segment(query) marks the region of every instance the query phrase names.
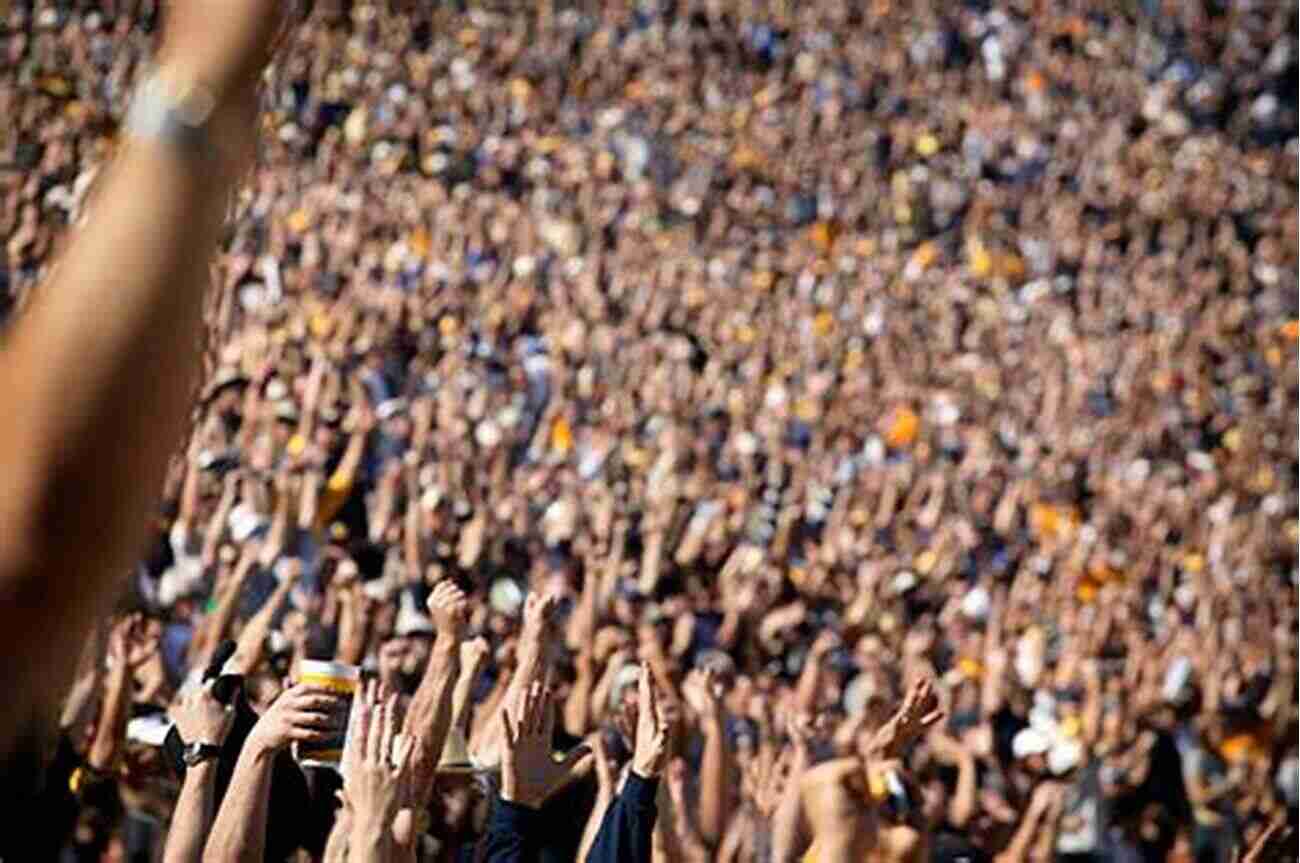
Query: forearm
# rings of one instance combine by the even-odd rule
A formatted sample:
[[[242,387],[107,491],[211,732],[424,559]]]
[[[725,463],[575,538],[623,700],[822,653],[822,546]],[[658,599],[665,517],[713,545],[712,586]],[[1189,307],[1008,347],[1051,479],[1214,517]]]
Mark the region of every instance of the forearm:
[[[199,477],[199,473],[195,465],[186,458],[185,465],[185,475],[180,496],[178,512],[176,521],[182,525],[187,537],[193,526],[194,518],[197,509]]]
[[[414,791],[418,800],[427,800],[432,791],[433,775],[442,752],[451,722],[451,697],[459,672],[459,644],[444,634],[440,634],[433,650],[423,678],[411,702],[405,721],[405,731],[414,742],[415,777]]]
[[[370,515],[369,537],[372,542],[382,542],[392,521],[396,506],[396,495],[394,490],[381,485],[374,498],[374,506]]]
[[[821,679],[821,661],[819,656],[810,655],[805,658],[805,664],[801,672],[796,689],[796,708],[799,712],[810,714],[815,710],[818,697],[818,689]]]
[[[283,549],[288,526],[289,502],[288,487],[280,489],[276,502],[276,507],[269,531],[259,553],[258,562],[263,568],[268,568],[275,564]]]
[[[1039,824],[1039,828],[1029,852],[1031,861],[1051,861],[1054,857],[1053,853],[1057,835],[1057,826],[1059,819],[1059,811],[1058,807],[1054,807],[1045,814]]]
[[[1043,815],[1040,809],[1031,805],[1024,815],[1008,846],[996,859],[997,863],[1022,863],[1027,859],[1030,848],[1037,833]]]
[[[208,836],[215,796],[216,762],[210,760],[187,769],[168,832],[163,857],[164,863],[197,863],[202,859],[205,841]]]
[[[100,685],[99,667],[97,661],[74,685],[65,700],[60,718],[59,727],[73,739],[79,739],[80,730],[91,718],[94,701],[98,694]]]
[[[20,702],[51,691],[71,673],[81,637],[48,639],[47,632],[82,633],[107,602],[145,540],[149,512],[163,484],[168,460],[182,437],[190,396],[198,371],[202,297],[233,177],[167,144],[127,138],[120,157],[107,170],[89,216],[24,314],[16,321],[0,353],[0,391],[19,409],[0,428],[0,595],[9,609],[21,609],[0,632],[0,654],[7,691]],[[21,711],[7,711],[0,727],[1,741]],[[140,386],[139,369],[155,370],[148,386]]]
[[[310,530],[316,522],[319,504],[319,477],[313,473],[308,473],[303,479],[298,512],[298,527],[303,530]]]
[[[803,843],[800,828],[800,819],[801,799],[799,791],[799,775],[794,773],[787,779],[787,785],[772,819],[772,863],[794,863],[798,858]]]
[[[403,549],[404,561],[409,578],[416,579],[422,577],[423,569],[419,531],[419,516],[421,504],[417,485],[409,482],[406,509],[403,518]]]
[[[245,626],[240,634],[232,660],[233,673],[247,676],[252,674],[260,664],[265,647],[265,643],[275,616],[283,605],[293,586],[292,580],[286,579],[279,584],[263,606]]]
[[[130,673],[122,660],[108,673],[102,716],[97,724],[94,737],[87,756],[87,765],[96,770],[103,771],[112,767],[124,734],[129,704]]]
[[[724,833],[728,817],[732,811],[732,793],[730,754],[726,742],[722,716],[707,717],[703,722],[704,744],[701,767],[700,820],[700,832],[705,841],[714,846],[720,841]]]
[[[234,495],[232,491],[226,491],[220,500],[216,511],[208,524],[204,534],[204,541],[201,551],[201,560],[204,566],[211,566],[216,562],[219,545],[227,524],[229,515],[234,503]]]
[[[228,790],[217,814],[203,857],[205,863],[261,863],[264,857],[266,825],[272,767],[275,755],[275,751],[258,748],[248,740],[241,752],[232,776]]]
[[[496,720],[496,715],[504,699],[508,686],[508,680],[499,679],[475,715],[471,723],[470,749],[477,754],[486,753],[494,742],[493,731],[501,726]],[[503,669],[500,673],[504,676],[513,673]]]
[[[956,790],[949,805],[948,818],[951,825],[959,830],[965,829],[975,811],[977,787],[975,762],[972,756],[964,755],[959,766]]]
[[[232,620],[247,577],[247,569],[243,566],[233,575],[231,581],[222,594],[210,620],[204,623],[204,643],[202,652],[197,655],[192,665],[201,667],[206,665],[216,648],[224,638]]]
[[[358,596],[354,596],[340,603],[339,639],[336,654],[337,661],[358,666],[364,659],[366,635],[366,626],[362,616],[361,604],[364,600]]]
[[[563,713],[564,728],[567,733],[575,737],[580,737],[586,734],[589,726],[591,696],[593,681],[592,660],[585,650],[578,658],[576,677],[565,702]]]
[[[682,793],[672,793],[670,797],[672,812],[672,833],[683,859],[691,863],[709,860],[709,847],[696,827],[689,808],[689,802]]]
[[[449,728],[458,730],[467,741],[471,714],[471,697],[473,688],[477,675],[477,668],[461,664],[451,698],[451,714]]]

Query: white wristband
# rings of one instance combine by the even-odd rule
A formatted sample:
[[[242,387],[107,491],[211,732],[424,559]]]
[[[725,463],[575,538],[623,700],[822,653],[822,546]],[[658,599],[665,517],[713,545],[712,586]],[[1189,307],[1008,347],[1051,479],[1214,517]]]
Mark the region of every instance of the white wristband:
[[[125,126],[129,134],[141,138],[154,139],[173,144],[190,153],[203,156],[212,156],[213,150],[207,131],[207,124],[215,107],[215,99],[210,90],[202,85],[168,73],[164,70],[150,75],[137,87],[126,116]]]

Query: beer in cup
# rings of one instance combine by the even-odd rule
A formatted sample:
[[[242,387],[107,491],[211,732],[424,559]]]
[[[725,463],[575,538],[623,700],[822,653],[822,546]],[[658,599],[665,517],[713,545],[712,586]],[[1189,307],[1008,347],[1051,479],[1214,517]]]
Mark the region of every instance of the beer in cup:
[[[361,670],[356,666],[332,661],[312,660],[301,660],[296,681],[304,685],[326,689],[344,696],[343,704],[336,718],[336,731],[324,740],[313,742],[298,742],[295,746],[295,757],[303,767],[325,767],[337,770],[341,761],[351,705],[359,684]]]

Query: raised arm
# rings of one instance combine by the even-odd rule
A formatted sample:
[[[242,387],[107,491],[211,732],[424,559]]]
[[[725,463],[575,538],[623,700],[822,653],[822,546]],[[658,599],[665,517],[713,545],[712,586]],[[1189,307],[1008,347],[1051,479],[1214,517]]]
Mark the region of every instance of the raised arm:
[[[928,729],[940,720],[944,714],[939,708],[937,698],[933,690],[933,682],[929,677],[919,678],[909,689],[899,709],[876,734],[871,743],[872,756],[882,759],[901,758],[905,749]]]
[[[597,783],[597,795],[583,832],[575,860],[586,861],[602,823],[615,795],[614,787],[616,781],[612,764],[605,746],[603,735],[598,732],[589,736],[588,742],[593,754],[593,762]]]
[[[387,863],[396,859],[399,850],[394,840],[393,826],[400,807],[406,802],[405,793],[410,765],[411,739],[407,737],[398,742],[397,695],[382,697],[372,682],[354,708],[343,761],[343,795],[351,829],[349,838],[347,859],[353,863]]]
[[[812,760],[810,751],[812,726],[805,718],[797,718],[789,725],[794,751],[789,771],[772,819],[772,863],[791,863],[798,858],[798,854],[807,841],[807,826],[803,821],[800,783]]]
[[[158,71],[131,112],[118,156],[104,173],[87,217],[0,349],[0,390],[16,408],[0,427],[0,676],[12,706],[0,718],[0,748],[36,704],[52,699],[72,672],[83,637],[115,591],[146,537],[148,516],[160,492],[170,455],[181,440],[198,371],[204,294],[225,211],[235,184],[254,156],[257,83],[282,22],[284,4],[256,0],[188,1],[168,5]],[[142,385],[140,369],[153,370],[147,385]]]
[[[686,863],[704,863],[710,859],[710,850],[704,839],[696,828],[686,790],[686,764],[682,759],[678,758],[670,762],[666,771],[665,784],[672,811],[673,833]]]
[[[163,858],[164,863],[198,863],[202,858],[204,846],[214,816],[216,775],[218,762],[216,758],[233,721],[233,709],[218,702],[212,692],[215,681],[210,681],[186,694],[172,713],[172,718],[183,741],[188,745],[199,744],[195,751],[204,760],[188,764],[167,835]]]
[[[332,691],[297,685],[284,691],[259,720],[245,741],[204,850],[203,860],[209,863],[262,863],[265,853],[267,813],[273,764],[278,753],[292,743],[319,741],[334,733],[341,698]]]
[[[537,834],[543,830],[539,822],[541,806],[582,754],[575,750],[562,765],[551,757],[554,711],[550,692],[535,680],[519,700],[510,704],[503,714],[502,786],[485,837],[485,863],[512,863],[537,858]]]
[[[114,767],[123,740],[130,707],[132,678],[130,662],[131,644],[139,624],[134,616],[117,621],[108,638],[108,656],[110,667],[105,679],[105,688],[101,712],[86,758],[88,766],[100,772],[108,771]]]
[[[468,603],[463,593],[451,581],[443,581],[435,586],[427,604],[438,633],[423,677],[412,699],[405,718],[404,733],[414,741],[412,773],[416,800],[423,804],[431,795],[434,775],[451,723],[451,696],[459,675],[460,659],[460,644],[466,623]]]
[[[471,715],[471,697],[474,684],[486,662],[491,648],[482,636],[461,643],[459,673],[452,694],[451,723],[449,735],[454,732],[460,735],[462,741],[468,740]],[[449,745],[444,742],[444,753]]]
[[[723,837],[728,820],[734,810],[733,792],[734,788],[731,754],[726,742],[725,723],[720,687],[711,669],[694,673],[683,688],[687,699],[696,715],[704,742],[700,779],[699,830],[702,837],[710,846],[716,847]]]
[[[333,519],[350,494],[363,458],[369,436],[375,425],[374,412],[365,400],[364,388],[357,384],[353,388],[353,405],[350,413],[351,435],[343,455],[336,469],[329,477],[319,495],[311,520],[318,527],[324,527]]]
[[[587,863],[649,863],[651,858],[652,838],[658,814],[656,799],[660,775],[667,762],[669,726],[660,704],[650,669],[644,662],[641,669],[633,761],[622,790],[606,815],[587,858]]]
[[[179,498],[178,512],[175,524],[187,542],[193,530],[199,495],[199,471],[191,452],[186,454],[183,462],[185,471]]]
[[[422,579],[423,565],[420,532],[421,493],[419,487],[415,460],[409,457],[403,464],[403,477],[406,493],[406,505],[403,517],[402,537],[403,541],[403,558],[408,578],[414,580]]]
[[[204,667],[211,657],[212,653],[224,638],[237,609],[238,602],[242,594],[245,583],[254,570],[259,553],[259,546],[255,542],[244,545],[244,550],[227,584],[219,595],[217,606],[210,617],[201,623],[203,638],[202,647],[197,651],[191,663],[191,667]]]
[[[367,634],[365,602],[367,601],[356,578],[355,565],[351,560],[346,560],[340,567],[341,573],[344,567],[350,567],[350,581],[340,584],[338,589],[339,617],[338,631],[339,635],[336,656],[338,661],[358,666],[364,658]]]
[[[557,603],[555,596],[544,596],[532,591],[525,600],[522,628],[516,650],[516,667],[504,694],[502,707],[519,703],[530,686],[541,681],[545,675],[547,639],[553,635],[553,619]],[[476,743],[476,755],[481,763],[490,764],[498,760],[498,749],[503,730],[504,713],[499,710],[483,731],[484,740]]]
[[[225,475],[222,493],[217,506],[205,530],[201,556],[202,565],[210,567],[216,563],[218,549],[225,532],[229,514],[235,503],[239,485],[239,475],[233,471]]]
[[[957,769],[958,776],[955,791],[949,803],[947,818],[950,825],[959,830],[964,830],[975,813],[977,790],[977,780],[976,763],[973,753],[958,740],[943,732],[935,732],[929,738],[930,747],[940,761]]]
[[[1023,863],[1027,860],[1035,840],[1048,817],[1049,812],[1061,795],[1061,789],[1057,784],[1044,782],[1037,787],[1020,823],[1006,848],[995,859],[996,863]]]
[[[301,563],[295,559],[289,559],[281,562],[282,571],[277,571],[280,580],[272,593],[253,617],[245,625],[238,638],[235,651],[231,658],[232,673],[249,676],[257,669],[261,661],[273,620],[283,606],[301,572]]]

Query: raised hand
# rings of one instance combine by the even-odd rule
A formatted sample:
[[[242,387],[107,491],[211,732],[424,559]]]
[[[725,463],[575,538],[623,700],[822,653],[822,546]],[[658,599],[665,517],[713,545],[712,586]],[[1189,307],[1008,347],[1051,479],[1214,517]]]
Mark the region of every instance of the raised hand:
[[[206,681],[201,687],[191,687],[171,710],[170,716],[182,740],[187,744],[200,743],[220,746],[223,742],[234,720],[233,706],[221,704],[213,694],[215,679]]]
[[[871,753],[876,756],[889,758],[898,757],[902,751],[945,716],[939,705],[932,678],[926,676],[918,679],[909,689],[899,709],[872,739],[870,746]]]
[[[502,760],[502,799],[532,808],[539,808],[552,793],[562,787],[574,773],[580,761],[591,756],[586,745],[575,748],[561,761],[557,761],[550,755],[554,720],[551,692],[535,681],[529,688],[519,703],[507,707],[503,714],[505,745]]]
[[[156,638],[150,636],[146,622],[140,614],[131,614],[117,622],[110,632],[107,643],[107,651],[115,666],[119,666],[125,670],[133,670],[144,664],[157,653],[158,646]]]
[[[692,670],[687,676],[682,686],[682,693],[687,703],[701,721],[716,719],[722,714],[721,693],[716,673],[712,668]]]
[[[669,723],[664,713],[648,664],[642,663],[638,686],[638,705],[632,768],[635,773],[643,778],[657,777],[664,768],[669,752]]]
[[[325,688],[295,684],[284,691],[256,723],[249,735],[246,745],[261,751],[277,751],[295,742],[318,742],[338,733],[340,724],[339,717],[344,702],[341,695]]]
[[[531,591],[525,600],[521,636],[526,640],[540,640],[550,629],[554,623],[555,613],[558,607],[558,598],[552,594],[541,594]]]
[[[467,670],[470,677],[475,678],[485,665],[491,653],[491,647],[486,639],[481,636],[459,643],[461,673],[465,674]]]
[[[411,743],[409,738],[399,738],[397,694],[384,696],[373,680],[354,706],[341,766],[343,774],[343,797],[351,819],[355,846],[386,845],[396,814],[410,796],[409,778]]]
[[[469,604],[463,592],[450,580],[442,580],[434,587],[427,602],[427,607],[439,635],[457,641],[461,638],[468,620]]]
[[[598,732],[588,736],[587,740],[593,755],[594,769],[599,791],[613,793],[616,777],[613,763],[606,747],[603,733]]]

